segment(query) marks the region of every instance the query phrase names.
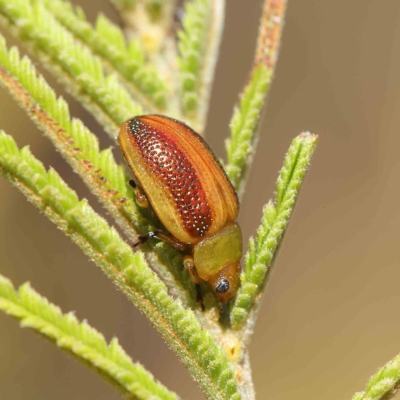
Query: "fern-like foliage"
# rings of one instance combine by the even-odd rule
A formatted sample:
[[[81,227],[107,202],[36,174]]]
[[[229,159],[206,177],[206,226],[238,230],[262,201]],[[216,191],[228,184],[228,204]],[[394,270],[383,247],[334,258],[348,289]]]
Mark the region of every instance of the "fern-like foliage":
[[[257,307],[275,253],[280,243],[316,143],[316,135],[304,134],[295,139],[290,148],[277,183],[276,204],[270,203],[264,208],[264,216],[256,238],[250,240],[241,287],[231,309],[230,320],[220,321],[205,289],[206,312],[200,312],[189,276],[182,266],[182,255],[164,243],[148,243],[136,254],[112,227],[70,188],[52,168],[48,172],[26,147],[20,150],[11,137],[0,131],[0,172],[89,256],[152,323],[179,357],[209,400],[254,400],[248,356],[246,334],[255,319]],[[143,49],[138,39],[127,43],[121,29],[102,16],[98,17],[95,28],[87,21],[82,10],[72,6],[64,0],[0,0],[0,18],[91,112],[115,140],[121,122],[145,111],[166,110],[169,115],[180,115],[180,109],[195,129],[203,129],[224,14],[224,0],[188,0],[184,6],[184,16],[176,43],[171,27],[177,0],[114,0],[127,21],[142,15],[130,28],[136,27],[135,36],[143,41]],[[27,57],[21,58],[17,49],[7,50],[4,39],[0,36],[0,80],[102,203],[130,240],[161,226],[152,212],[137,207],[123,167],[117,164],[110,149],[100,150],[98,139],[80,120],[72,118],[66,102],[57,96]],[[177,397],[157,383],[146,371],[132,363],[115,341],[109,347],[98,333],[51,305],[25,285],[17,294],[9,281],[0,277],[0,307],[102,372],[124,393],[138,398],[171,399]],[[227,144],[228,155],[227,174],[240,191],[254,151],[254,143],[262,109],[274,70],[286,0],[266,0],[264,7],[254,65],[231,124],[232,135]],[[155,68],[163,71],[163,78]]]
[[[111,137],[115,138],[119,127],[124,121],[136,115],[143,113],[142,107],[135,103],[129,93],[118,81],[117,77],[113,74],[106,76],[101,62],[88,47],[84,46],[74,38],[72,34],[56,20],[52,13],[47,10],[41,2],[26,0],[14,0],[10,2],[6,0],[0,0],[0,20],[6,23],[19,38],[28,44],[30,49],[41,58],[45,66],[59,78],[70,92],[79,99],[107,130]]]
[[[145,54],[138,40],[133,40],[128,47],[125,38],[121,29],[104,16],[100,15],[97,19],[95,28],[87,21],[81,9],[74,10],[71,4],[62,0],[41,0],[47,9],[51,11],[60,23],[77,38],[83,42],[91,49],[93,53],[99,56],[105,65],[111,72],[115,72],[119,74],[133,97],[145,107],[147,112],[160,112],[165,108],[166,102],[166,85],[162,79],[151,65],[145,61]]]
[[[80,248],[145,315],[183,362],[209,400],[255,400],[247,346],[274,257],[280,245],[318,138],[308,133],[298,136],[291,144],[277,182],[276,201],[266,204],[256,237],[250,239],[241,286],[228,314],[219,321],[213,297],[205,290],[206,311],[202,312],[196,303],[194,289],[183,266],[183,255],[162,242],[145,244],[142,251],[134,253],[130,244],[67,185],[54,169],[47,171],[26,147],[19,149],[11,137],[0,131],[0,172]],[[178,34],[174,32],[176,9],[181,6],[179,0],[112,0],[126,25],[124,31],[100,15],[93,27],[87,20],[83,11],[64,0],[0,0],[0,21],[14,33],[89,111],[114,140],[122,122],[144,112],[162,112],[188,121],[196,131],[203,131],[224,16],[224,0],[186,0],[183,6],[183,19]],[[131,242],[160,225],[152,211],[137,208],[124,168],[115,161],[111,149],[101,150],[96,136],[79,120],[71,117],[67,103],[54,92],[27,57],[21,58],[17,48],[7,49],[4,39],[0,35],[0,81],[51,141],[100,201]],[[102,336],[85,322],[81,323],[71,314],[64,314],[25,284],[17,292],[10,281],[0,275],[0,309],[21,321],[21,325],[39,332],[103,376],[127,398],[172,400],[179,398],[159,383],[141,366],[132,362],[115,339],[108,345]],[[265,0],[262,13],[253,65],[231,122],[231,136],[227,142],[227,174],[240,195],[253,157],[262,110],[275,70],[287,0]],[[398,355],[371,378],[365,391],[356,394],[352,400],[388,400],[400,387],[400,359]]]
[[[66,158],[76,170],[80,169],[80,175],[84,178],[91,174],[97,175],[94,170],[101,170],[101,176],[110,183],[110,188],[119,193],[120,198],[132,194],[127,183],[128,179],[123,168],[116,163],[110,150],[100,152],[97,137],[78,119],[71,119],[68,105],[62,98],[58,98],[42,76],[38,75],[36,69],[29,58],[21,58],[16,47],[7,50],[4,38],[0,34],[0,52],[1,80],[23,107],[27,109],[31,116],[49,136],[60,151],[66,153]],[[86,166],[82,172],[82,162]],[[92,186],[90,189],[99,190]]]
[[[27,284],[22,285],[17,292],[9,280],[0,275],[0,309],[20,321],[21,326],[30,328],[43,335],[63,349],[102,374],[122,394],[126,397],[141,400],[177,400],[178,396],[164,387],[161,383],[155,381],[153,376],[141,365],[132,361],[119,344],[117,339],[113,339],[108,346],[103,336],[86,322],[79,322],[73,313],[63,315],[60,309],[41,296]]]
[[[123,167],[117,164],[110,149],[100,151],[97,137],[78,119],[74,119],[70,117],[68,105],[62,98],[57,98],[54,92],[42,76],[38,75],[35,68],[29,58],[20,58],[18,50],[14,48],[8,51],[0,34],[0,80],[24,108],[28,114],[40,127],[100,201],[134,244],[137,240],[137,233],[144,234],[154,229],[155,218],[148,219],[141,214],[133,200],[132,190],[128,184],[129,178],[125,173]],[[146,247],[157,254],[158,259],[152,258],[152,265],[176,296],[180,298],[188,304],[193,305],[194,294],[188,273],[183,269],[180,255],[169,247],[165,245],[154,245]]]
[[[241,278],[242,284],[233,306],[231,315],[233,327],[238,330],[246,321],[252,308],[261,294],[275,254],[279,246],[291,215],[293,208],[317,141],[317,136],[307,133],[303,133],[294,140],[289,149],[277,182],[276,204],[269,202],[264,208],[261,224],[257,231],[256,241],[252,237],[249,242],[249,249],[246,255],[245,268]]]
[[[95,262],[150,320],[177,354],[207,396],[213,399],[227,399],[240,400],[238,385],[233,367],[228,361],[226,353],[215,341],[208,330],[203,330],[192,310],[184,308],[180,301],[173,299],[168,293],[166,286],[148,266],[141,251],[133,254],[131,247],[124,242],[115,229],[109,227],[106,221],[97,214],[85,200],[80,201],[76,195],[52,168],[48,173],[41,163],[30,152],[28,148],[24,148],[20,151],[11,137],[0,131],[0,172],[52,221],[82,249]]]

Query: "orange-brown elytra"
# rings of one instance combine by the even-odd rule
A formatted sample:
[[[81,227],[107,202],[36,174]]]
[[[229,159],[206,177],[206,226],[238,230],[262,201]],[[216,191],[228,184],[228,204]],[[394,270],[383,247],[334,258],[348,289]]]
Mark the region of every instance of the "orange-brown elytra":
[[[133,118],[125,122],[121,127],[119,135],[119,142],[123,154],[134,175],[138,204],[145,208],[150,203],[161,222],[172,237],[160,232],[152,233],[145,238],[157,237],[170,243],[180,250],[186,249],[187,254],[184,258],[184,265],[188,270],[194,283],[199,284],[199,278],[209,283],[216,294],[220,304],[233,299],[240,283],[240,261],[242,254],[242,239],[241,230],[236,221],[239,209],[237,196],[222,167],[209,147],[201,137],[186,125],[173,119],[157,115],[146,115]]]

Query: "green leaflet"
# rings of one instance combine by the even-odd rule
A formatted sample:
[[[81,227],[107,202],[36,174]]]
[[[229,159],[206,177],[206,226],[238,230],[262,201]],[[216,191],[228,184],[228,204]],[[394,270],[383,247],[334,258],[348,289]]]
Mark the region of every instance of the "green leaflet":
[[[178,60],[181,75],[182,91],[182,101],[184,110],[188,112],[196,109],[198,105],[199,74],[201,69],[202,54],[204,50],[204,39],[207,29],[207,25],[210,9],[209,0],[195,0],[186,3],[185,12],[185,16],[182,22],[183,28],[178,34],[179,40],[179,47],[180,55]]]
[[[226,140],[227,162],[225,168],[228,176],[237,191],[241,192],[241,184],[250,163],[254,150],[254,145],[255,134],[271,79],[272,73],[266,66],[260,64],[252,72],[249,83],[247,84],[241,97],[239,106],[235,110],[230,125],[231,133],[231,137]]]
[[[182,23],[182,28],[178,33],[178,40],[179,55],[178,62],[180,74],[181,88],[181,101],[184,113],[193,117],[198,112],[198,108],[201,106],[202,96],[209,96],[205,93],[207,84],[207,80],[212,80],[212,76],[215,60],[214,52],[219,43],[219,31],[223,21],[212,21],[219,18],[216,15],[217,11],[213,8],[224,7],[215,2],[208,0],[191,0],[185,3],[184,16]],[[210,59],[210,65],[211,73],[207,71],[206,60],[207,55]],[[208,43],[212,37],[211,33],[214,29],[214,43]],[[203,124],[204,120],[199,123]],[[215,28],[213,24],[217,25]],[[209,73],[211,76],[207,77]]]
[[[36,70],[29,58],[21,58],[16,47],[7,50],[4,38],[0,34],[0,64],[12,77],[7,77],[2,73],[2,81],[7,85],[6,79],[20,81],[8,86],[16,98],[23,89],[27,92],[23,98],[24,103],[22,105],[40,125],[44,124],[39,118],[36,108],[40,108],[52,119],[56,125],[51,133],[47,132],[54,142],[64,154],[68,155],[66,143],[60,144],[60,140],[57,135],[73,141],[70,145],[70,153],[74,153],[72,149],[80,149],[71,156],[76,159],[90,161],[96,169],[101,169],[101,173],[111,184],[112,189],[118,191],[121,197],[132,193],[127,183],[128,179],[123,168],[115,162],[110,149],[100,151],[97,137],[87,129],[81,120],[71,118],[68,105],[62,98],[57,98],[55,93],[42,76],[38,75]],[[35,109],[36,114],[29,110],[29,106]],[[58,132],[61,128],[66,132]],[[31,96],[31,101],[25,98]],[[71,164],[76,167],[72,161]]]
[[[32,289],[29,284],[23,284],[17,292],[9,280],[0,275],[0,310],[21,321],[21,326],[35,330],[54,342],[62,349],[72,354],[79,360],[87,363],[107,377],[111,384],[117,388],[122,394],[134,396],[138,399],[145,400],[149,399],[170,400],[178,399],[177,395],[166,388],[160,383],[155,380],[151,373],[138,363],[134,363],[119,344],[117,339],[113,339],[108,345],[100,333],[85,322],[79,322],[73,313],[63,314],[60,309]]]
[[[52,169],[47,173],[42,164],[25,148],[20,151],[11,137],[0,131],[0,170],[10,182],[14,184],[19,190],[82,249],[113,281],[149,319],[162,335],[172,349],[176,352],[206,395],[212,399],[230,399],[239,400],[238,387],[233,367],[228,361],[224,350],[216,344],[210,333],[202,328],[192,310],[184,308],[179,300],[174,300],[168,293],[166,286],[148,266],[141,251],[133,254],[131,247],[123,241],[115,229],[109,227],[106,221],[97,214],[85,200],[79,201],[74,191],[69,188]]]
[[[40,0],[50,12],[54,14],[58,21],[76,37],[87,45],[93,53],[99,56],[112,72],[117,72],[121,77],[127,88],[135,99],[150,111],[155,111],[159,112],[166,107],[166,86],[164,82],[153,67],[149,63],[145,62],[145,55],[138,41],[134,40],[128,48],[122,30],[111,22],[105,16],[101,15],[97,18],[95,29],[91,24],[87,22],[82,12],[75,12],[71,4],[67,2],[59,0]]]
[[[393,397],[394,397],[400,386],[400,355],[398,355],[377,371],[370,379],[367,384],[365,391],[357,393],[353,396],[352,400],[388,400]]]
[[[36,55],[40,57],[44,65],[62,81],[67,89],[82,102],[85,107],[90,111],[105,128],[112,138],[116,138],[119,126],[126,120],[134,116],[142,113],[141,107],[134,103],[130,95],[120,83],[115,75],[105,75],[100,60],[91,53],[90,49],[76,41],[73,37],[40,2],[31,0],[14,0],[10,2],[6,0],[0,0],[0,14],[18,37],[29,45]]]
[[[250,311],[253,307],[265,284],[273,258],[279,246],[285,232],[306,172],[309,166],[310,161],[317,142],[317,136],[305,132],[294,139],[289,149],[277,182],[276,205],[270,202],[264,207],[261,224],[257,231],[257,237],[255,241],[252,237],[249,242],[249,249],[245,258],[245,271],[241,274],[242,285],[239,290],[232,309],[231,316],[232,324],[235,329],[241,328],[247,319]]]

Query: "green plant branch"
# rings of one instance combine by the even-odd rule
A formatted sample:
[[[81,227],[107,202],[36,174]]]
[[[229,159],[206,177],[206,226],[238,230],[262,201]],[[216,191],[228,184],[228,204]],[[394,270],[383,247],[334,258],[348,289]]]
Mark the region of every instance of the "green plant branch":
[[[237,191],[238,191],[240,196],[245,188],[242,184],[245,172],[251,162],[251,159],[254,154],[254,133],[259,121],[265,98],[271,79],[271,73],[265,65],[259,64],[253,70],[249,82],[246,86],[241,96],[239,107],[235,109],[230,125],[231,133],[230,138],[226,140],[227,162],[225,169],[228,176]]]
[[[365,391],[356,393],[352,398],[352,400],[388,400],[394,397],[400,388],[400,355],[398,355],[377,371],[368,381]]]
[[[121,81],[127,87],[133,98],[145,108],[147,113],[161,113],[166,107],[166,86],[163,80],[149,63],[145,61],[145,55],[138,40],[134,40],[128,47],[121,29],[112,23],[105,16],[101,15],[97,18],[95,29],[87,20],[79,8],[75,11],[71,4],[62,0],[41,0],[46,7],[68,31],[90,48],[93,53],[100,57],[109,72],[116,73]]]
[[[216,61],[224,22],[225,4],[224,0],[191,0],[186,2],[185,7],[185,13],[182,22],[182,28],[178,33],[178,39],[179,56],[178,61],[181,85],[181,100],[183,111],[190,120],[192,127],[200,133],[203,131],[206,117]]]
[[[126,120],[134,116],[142,113],[141,107],[133,101],[130,95],[120,83],[115,75],[105,76],[101,62],[87,47],[78,42],[74,38],[39,1],[31,0],[0,0],[0,20],[10,27],[11,31],[24,42],[33,53],[40,58],[44,66],[54,74],[74,96],[78,98],[82,103],[104,127],[111,137],[115,139],[120,125]]]
[[[100,151],[98,141],[95,135],[88,130],[81,121],[70,117],[68,106],[63,99],[57,97],[42,76],[37,75],[36,70],[28,58],[21,59],[16,48],[7,51],[4,40],[0,35],[0,80],[33,120],[52,142],[93,193],[98,197],[101,203],[122,229],[132,243],[137,242],[137,234],[145,234],[154,229],[158,222],[154,218],[148,219],[141,214],[133,199],[133,194],[123,167],[117,164],[110,149]],[[182,266],[181,255],[170,247],[154,244],[147,246],[147,258],[151,258],[151,264],[175,296],[181,298],[184,303],[193,306],[195,305],[195,294],[187,272]],[[150,254],[154,250],[157,257]]]
[[[262,293],[267,281],[274,256],[279,247],[286,229],[304,178],[317,142],[317,136],[307,133],[303,133],[293,140],[285,159],[284,164],[277,181],[276,204],[271,201],[264,207],[261,224],[257,231],[256,239],[250,238],[248,251],[245,258],[245,268],[241,278],[242,284],[233,305],[231,315],[233,329],[239,329],[245,327],[247,337],[251,333]]]
[[[81,362],[87,365],[103,377],[126,398],[142,400],[152,399],[157,400],[177,400],[178,396],[166,388],[160,383],[155,380],[151,373],[138,363],[134,363],[119,344],[116,338],[108,344],[100,333],[85,322],[79,322],[73,313],[63,315],[60,309],[32,289],[28,283],[24,284],[16,292],[10,280],[0,275],[0,310],[20,321],[22,327],[27,327],[41,334],[65,351],[71,354]]]
[[[166,287],[156,274],[149,268],[141,252],[133,253],[131,248],[121,238],[115,229],[109,227],[106,221],[93,211],[85,200],[79,201],[74,191],[70,189],[52,168],[47,173],[42,164],[25,148],[19,151],[13,139],[4,133],[0,133],[0,169],[3,175],[84,251],[132,301],[146,316],[162,335],[168,344],[177,354],[206,395],[211,399],[224,399],[239,400],[240,396],[233,366],[229,363],[225,352],[214,340],[209,332],[202,329],[192,310],[184,308],[179,300],[174,300],[168,293]]]
[[[287,0],[265,0],[264,6],[259,29],[257,44],[253,66],[249,79],[240,97],[239,106],[235,108],[230,126],[231,130],[231,137],[226,141],[227,159],[226,169],[228,176],[241,197],[244,190],[245,177],[251,165],[254,154],[258,128],[266,98],[275,69],[281,37]]]

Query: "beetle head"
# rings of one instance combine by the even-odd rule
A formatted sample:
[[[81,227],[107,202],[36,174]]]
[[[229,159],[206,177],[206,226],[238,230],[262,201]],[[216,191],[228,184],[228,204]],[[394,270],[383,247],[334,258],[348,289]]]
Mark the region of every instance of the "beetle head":
[[[241,273],[240,263],[236,263],[220,270],[218,273],[211,277],[208,281],[212,287],[217,297],[219,302],[227,302],[231,300],[235,297],[237,290],[240,284],[240,271]]]

